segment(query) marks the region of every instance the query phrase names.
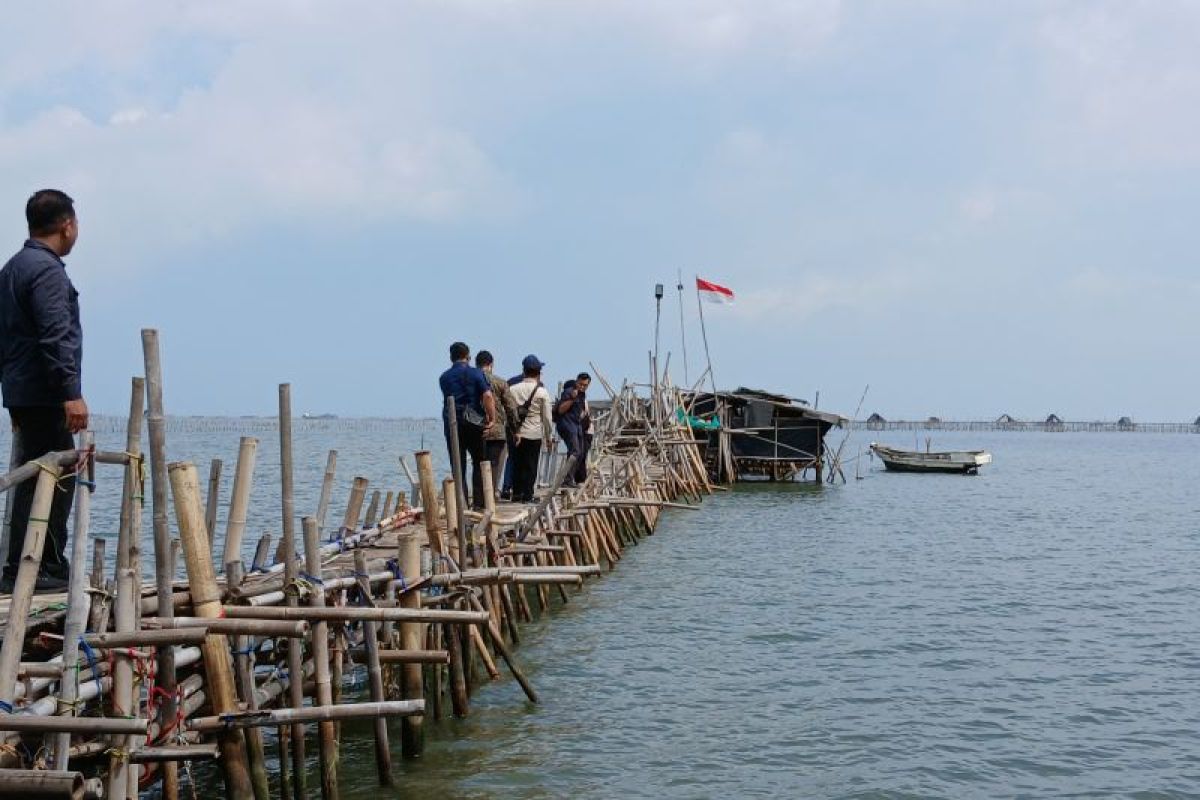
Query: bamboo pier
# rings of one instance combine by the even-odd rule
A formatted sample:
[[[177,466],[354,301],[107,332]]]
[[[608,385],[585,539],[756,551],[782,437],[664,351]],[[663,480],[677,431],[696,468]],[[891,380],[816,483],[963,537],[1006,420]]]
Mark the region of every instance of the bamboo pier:
[[[627,383],[617,389],[601,379],[611,401],[595,421],[587,481],[575,488],[562,486],[575,461],[558,452],[543,452],[535,503],[501,503],[489,491],[482,511],[465,507],[462,469],[455,458],[450,475],[436,475],[430,452],[395,452],[405,484],[376,486],[354,476],[344,514],[329,507],[340,464],[336,449],[328,453],[316,509],[296,508],[292,445],[291,386],[279,385],[279,529],[259,538],[249,565],[242,558],[259,440],[240,437],[222,548],[213,549],[223,463],[168,462],[159,334],[142,331],[146,376],[133,378],[124,452],[99,451],[86,431],[75,451],[49,453],[0,477],[0,492],[36,480],[33,508],[14,592],[0,599],[0,797],[135,798],[152,791],[169,800],[185,796],[192,762],[213,762],[223,778],[225,797],[292,800],[339,797],[339,752],[351,730],[343,721],[368,719],[380,786],[398,783],[391,761],[422,755],[428,728],[471,713],[471,695],[489,681],[514,680],[528,702],[570,703],[570,697],[544,697],[520,664],[521,629],[619,565],[631,545],[654,532],[663,511],[694,508],[714,489],[691,431],[676,419],[682,396],[666,379],[656,380],[648,400]],[[72,583],[67,594],[34,594],[50,501],[63,476],[78,475],[71,542]],[[113,570],[106,572],[102,542],[89,529],[89,498],[104,491],[120,491],[120,519]],[[367,691],[359,702],[342,691],[357,667],[365,668]],[[276,731],[271,762],[262,728]],[[83,566],[90,549],[95,555],[89,575]],[[482,482],[492,487],[490,464]]]

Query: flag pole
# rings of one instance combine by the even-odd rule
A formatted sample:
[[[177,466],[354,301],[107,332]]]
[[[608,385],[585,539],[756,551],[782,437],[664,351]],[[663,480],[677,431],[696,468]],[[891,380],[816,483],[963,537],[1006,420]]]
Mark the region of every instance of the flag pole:
[[[714,399],[717,393],[717,387],[713,371],[706,331],[705,321],[702,302],[699,289],[699,279],[696,275],[696,292],[702,336],[709,377],[713,387]]]
[[[683,294],[684,287],[682,283],[682,272],[680,268],[677,273],[677,286],[679,301],[679,309],[682,353],[683,357],[684,386],[690,385],[690,381],[688,375],[688,362],[686,342],[686,333],[684,321]]]

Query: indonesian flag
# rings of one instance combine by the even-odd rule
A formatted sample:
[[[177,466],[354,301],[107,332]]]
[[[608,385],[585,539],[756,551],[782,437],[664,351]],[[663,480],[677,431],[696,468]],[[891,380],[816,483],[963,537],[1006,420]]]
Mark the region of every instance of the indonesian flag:
[[[701,279],[697,277],[696,282],[697,291],[700,297],[708,302],[716,304],[732,304],[734,301],[734,292],[730,289],[726,287]]]

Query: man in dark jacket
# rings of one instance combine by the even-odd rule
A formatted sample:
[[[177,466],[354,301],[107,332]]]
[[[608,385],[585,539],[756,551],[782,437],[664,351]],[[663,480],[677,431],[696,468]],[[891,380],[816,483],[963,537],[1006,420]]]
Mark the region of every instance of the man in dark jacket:
[[[13,424],[18,462],[25,462],[51,452],[75,448],[73,434],[88,427],[88,409],[81,392],[82,340],[78,295],[66,273],[63,257],[70,253],[78,237],[78,224],[71,198],[57,189],[36,192],[25,205],[30,238],[0,271],[0,387]],[[65,554],[68,539],[67,524],[74,494],[74,478],[61,479],[53,497],[37,588],[43,591],[66,588],[70,571]],[[0,582],[0,592],[10,593],[22,551],[36,482],[29,479],[14,489],[7,559]]]
[[[582,484],[587,479],[587,453],[584,447],[584,433],[588,426],[586,392],[590,384],[591,376],[585,372],[579,374],[575,380],[569,380],[564,384],[562,394],[556,406],[556,430],[568,450],[568,456],[573,455],[577,458],[573,473],[565,482],[564,486],[574,486]]]
[[[456,342],[450,346],[451,367],[439,377],[439,385],[444,398],[453,396],[459,444],[459,462],[465,475],[467,467],[466,459],[469,453],[472,463],[472,484],[470,493],[463,486],[463,496],[471,500],[475,509],[484,509],[482,473],[479,465],[487,458],[484,431],[496,422],[496,405],[491,383],[482,371],[470,365],[470,351],[466,343]],[[443,410],[444,430],[448,449],[451,449],[450,421],[444,405]]]

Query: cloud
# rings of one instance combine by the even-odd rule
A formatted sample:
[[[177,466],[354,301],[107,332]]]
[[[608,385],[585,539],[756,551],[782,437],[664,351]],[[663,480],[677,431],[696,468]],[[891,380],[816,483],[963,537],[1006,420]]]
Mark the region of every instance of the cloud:
[[[1043,73],[1047,93],[1042,136],[1059,146],[1055,150],[1071,159],[1122,166],[1134,163],[1193,164],[1200,162],[1200,62],[1195,31],[1200,28],[1200,5],[1184,0],[1163,0],[1159,2],[1130,2],[1126,0],[1103,0],[1095,2],[1060,5],[1043,17],[1034,37],[1044,56]]]
[[[928,275],[924,268],[898,268],[853,276],[832,276],[809,270],[786,278],[781,285],[754,288],[736,293],[736,302],[733,308],[734,315],[743,321],[761,325],[786,326],[799,324],[820,314],[832,311],[841,311],[861,315],[894,304],[920,290]]]
[[[744,4],[727,0],[627,0],[562,4],[526,0],[332,4],[273,0],[257,3],[116,0],[113,5],[52,1],[45,6],[16,8],[7,21],[24,32],[0,57],[0,131],[0,166],[19,201],[33,187],[58,184],[73,190],[88,221],[88,254],[108,263],[131,265],[172,247],[187,246],[251,229],[265,221],[352,228],[380,220],[438,224],[510,217],[526,202],[520,177],[508,169],[491,127],[508,123],[484,64],[509,64],[514,57],[540,65],[538,52],[578,38],[606,39],[610,57],[629,47],[658,62],[720,59],[765,51],[788,57],[816,46],[837,29],[838,0]],[[536,112],[539,85],[555,78],[535,71],[522,75]],[[62,27],[39,24],[46,13],[67,20]],[[465,77],[463,64],[477,64],[476,74]],[[59,85],[77,86],[77,93],[57,91]]]

